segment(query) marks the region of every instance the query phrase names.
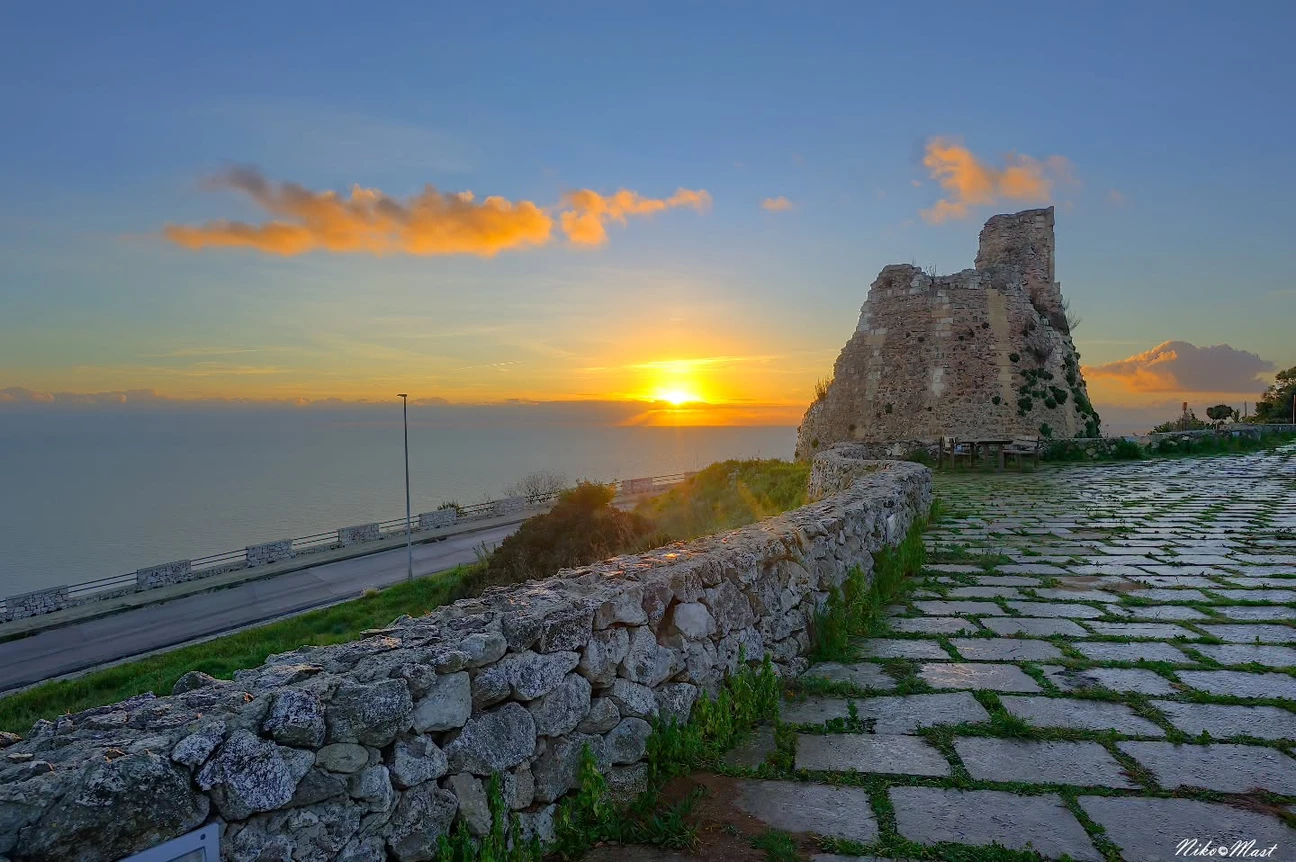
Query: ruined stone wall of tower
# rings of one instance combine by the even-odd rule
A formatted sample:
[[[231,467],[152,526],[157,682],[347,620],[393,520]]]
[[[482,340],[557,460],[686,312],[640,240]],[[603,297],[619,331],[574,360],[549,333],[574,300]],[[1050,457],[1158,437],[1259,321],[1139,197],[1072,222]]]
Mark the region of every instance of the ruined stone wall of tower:
[[[876,454],[898,456],[915,447],[931,445],[946,434],[964,438],[1097,436],[1099,423],[1089,402],[1068,327],[1060,288],[1054,279],[1053,209],[1047,208],[991,218],[982,232],[975,268],[935,278],[910,265],[887,265],[871,287],[855,332],[841,352],[825,397],[809,406],[798,434],[797,457],[805,458],[837,441],[871,443]]]

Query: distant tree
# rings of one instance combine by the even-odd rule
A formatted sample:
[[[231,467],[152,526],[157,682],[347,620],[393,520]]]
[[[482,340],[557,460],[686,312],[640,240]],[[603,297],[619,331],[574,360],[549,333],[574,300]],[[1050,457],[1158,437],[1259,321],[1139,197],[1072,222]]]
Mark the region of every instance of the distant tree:
[[[1237,418],[1237,412],[1233,407],[1223,404],[1220,404],[1207,408],[1206,413],[1209,419],[1215,422],[1217,428],[1221,427],[1225,421]]]
[[[566,476],[545,470],[530,473],[524,476],[514,484],[505,490],[506,495],[524,497],[532,503],[545,501],[555,496],[561,491],[568,487],[569,483]]]
[[[1274,384],[1269,387],[1256,405],[1255,420],[1260,423],[1292,423],[1293,400],[1296,396],[1296,365],[1278,373]]]
[[[1150,433],[1169,433],[1188,430],[1200,430],[1212,427],[1210,423],[1196,417],[1195,412],[1190,409],[1176,419],[1159,424],[1152,429]]]

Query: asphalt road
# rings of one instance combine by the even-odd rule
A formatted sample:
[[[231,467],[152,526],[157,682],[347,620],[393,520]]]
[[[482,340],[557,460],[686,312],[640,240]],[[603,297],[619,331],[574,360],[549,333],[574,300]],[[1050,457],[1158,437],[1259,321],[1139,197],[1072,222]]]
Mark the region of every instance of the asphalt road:
[[[390,585],[406,578],[407,554],[403,547],[367,556],[330,563],[213,592],[192,595],[38,633],[22,639],[0,643],[0,691],[11,689],[261,622],[358,596],[367,588]],[[482,541],[491,547],[518,528],[516,523],[412,547],[415,577],[430,574],[476,560],[474,550]]]

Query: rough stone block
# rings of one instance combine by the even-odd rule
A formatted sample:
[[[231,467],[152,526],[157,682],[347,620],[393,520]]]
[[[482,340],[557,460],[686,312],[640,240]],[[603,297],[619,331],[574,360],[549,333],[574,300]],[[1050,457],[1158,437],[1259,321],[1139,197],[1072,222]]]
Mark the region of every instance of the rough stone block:
[[[65,584],[51,588],[10,596],[5,599],[5,621],[12,621],[53,612],[66,608],[69,603],[68,588]]]
[[[431,512],[419,513],[418,518],[418,529],[425,530],[442,529],[453,525],[457,522],[458,513],[456,508],[444,508]]]
[[[338,528],[338,543],[343,546],[348,546],[365,542],[377,540],[382,537],[378,523],[369,523]]]
[[[145,590],[193,580],[197,575],[192,569],[190,560],[181,560],[165,564],[136,570],[136,590]]]
[[[285,539],[246,547],[245,551],[247,567],[253,567],[270,564],[293,557],[292,539]]]

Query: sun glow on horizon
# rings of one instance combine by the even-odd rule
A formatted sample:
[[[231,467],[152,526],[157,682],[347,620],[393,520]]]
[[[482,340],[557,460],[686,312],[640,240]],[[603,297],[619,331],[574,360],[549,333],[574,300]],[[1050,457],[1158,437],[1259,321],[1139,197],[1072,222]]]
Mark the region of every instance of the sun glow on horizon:
[[[706,401],[691,391],[681,388],[671,388],[658,391],[652,398],[654,401],[667,402],[676,408],[687,404],[706,404]]]

